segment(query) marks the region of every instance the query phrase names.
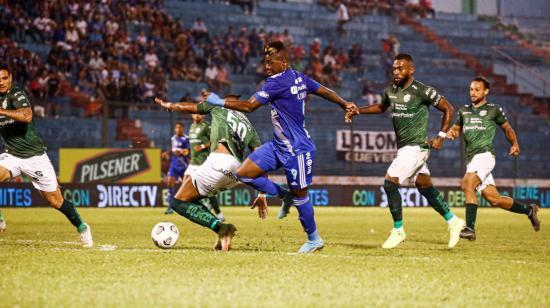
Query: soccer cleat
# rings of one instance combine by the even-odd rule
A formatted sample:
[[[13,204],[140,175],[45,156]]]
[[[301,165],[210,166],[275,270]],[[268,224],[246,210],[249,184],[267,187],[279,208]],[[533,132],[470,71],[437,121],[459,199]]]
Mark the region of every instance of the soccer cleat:
[[[218,238],[221,243],[221,250],[226,252],[230,250],[231,248],[231,239],[234,237],[237,230],[235,226],[232,224],[222,224],[218,233]]]
[[[387,249],[391,249],[396,247],[402,242],[406,239],[406,235],[403,229],[393,229],[390,234],[390,235],[387,240],[386,240],[382,246],[382,248]]]
[[[540,221],[537,215],[539,208],[536,204],[531,204],[531,211],[528,216],[534,230],[538,232],[540,229]]]
[[[225,217],[223,213],[221,211],[220,213],[215,215],[222,223],[225,222]]]
[[[278,215],[278,219],[282,219],[284,218],[288,215],[291,205],[292,207],[293,201],[293,195],[290,193],[289,193],[283,198],[282,199],[282,204],[279,211]]]
[[[312,241],[309,240],[301,246],[301,247],[298,251],[298,253],[313,253],[322,249],[323,249],[324,245],[324,241],[320,238],[319,239]]]
[[[1,232],[5,231],[7,226],[5,222],[6,221],[2,219],[1,221],[0,219],[0,232]]]
[[[474,241],[476,238],[476,234],[474,229],[466,226],[462,230],[460,234],[460,238],[469,239],[467,240]]]
[[[93,241],[92,237],[91,228],[88,224],[85,223],[86,229],[81,232],[80,233],[80,238],[84,248],[89,248],[93,247]]]
[[[465,221],[457,217],[456,218],[452,220],[449,224],[448,229],[450,233],[450,239],[449,237],[448,247],[451,248],[455,247],[460,239],[460,235],[465,226]]]
[[[164,214],[169,215],[174,213],[174,210],[170,207],[168,207],[166,211],[165,210]]]

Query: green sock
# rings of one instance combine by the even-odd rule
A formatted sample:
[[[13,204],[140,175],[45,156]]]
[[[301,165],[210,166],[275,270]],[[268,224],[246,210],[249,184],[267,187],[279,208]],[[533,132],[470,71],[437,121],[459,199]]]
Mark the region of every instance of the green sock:
[[[398,189],[399,185],[385,179],[383,187],[386,193],[391,214],[394,221],[394,228],[397,224],[401,228],[403,224],[402,211],[402,199]]]
[[[442,194],[436,189],[432,186],[427,188],[418,188],[418,191],[425,197],[432,208],[437,211],[440,215],[444,217],[446,221],[450,220],[454,215],[450,209]]]
[[[213,208],[215,214],[217,214],[221,213],[221,211],[219,205],[218,200],[216,196],[213,196],[209,198],[210,204],[212,206],[212,210]]]
[[[61,207],[58,210],[64,214],[71,223],[72,225],[76,227],[79,232],[85,231],[86,227],[86,226],[80,216],[74,205],[70,202],[66,200],[64,200]]]
[[[514,199],[512,207],[509,209],[508,210],[515,213],[520,213],[528,215],[531,213],[531,206],[518,202],[515,200]]]
[[[192,221],[200,225],[208,228],[212,230],[217,233],[219,231],[221,224],[220,220],[207,209],[204,205],[192,202],[185,202],[174,198],[173,207],[174,211]]]
[[[478,205],[470,203],[467,203],[466,206],[466,223],[467,227],[474,229],[475,229],[475,227],[477,212]]]

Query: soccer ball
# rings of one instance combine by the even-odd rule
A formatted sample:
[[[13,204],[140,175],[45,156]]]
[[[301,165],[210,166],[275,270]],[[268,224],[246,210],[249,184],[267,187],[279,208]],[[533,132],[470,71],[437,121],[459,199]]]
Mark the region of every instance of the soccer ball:
[[[169,222],[159,222],[154,226],[152,230],[151,235],[153,241],[156,246],[163,249],[167,249],[173,247],[176,243],[179,237],[179,231],[177,227],[173,223]]]

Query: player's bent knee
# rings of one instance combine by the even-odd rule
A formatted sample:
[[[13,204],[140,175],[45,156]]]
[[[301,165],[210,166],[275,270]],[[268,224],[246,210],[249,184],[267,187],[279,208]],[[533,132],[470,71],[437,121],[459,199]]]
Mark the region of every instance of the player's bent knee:
[[[0,182],[4,182],[8,180],[12,177],[11,172],[7,169],[3,167],[0,167]]]
[[[50,207],[56,208],[60,208],[62,205],[64,201],[64,200],[60,192],[58,191],[56,192],[51,192],[43,193],[44,196]]]

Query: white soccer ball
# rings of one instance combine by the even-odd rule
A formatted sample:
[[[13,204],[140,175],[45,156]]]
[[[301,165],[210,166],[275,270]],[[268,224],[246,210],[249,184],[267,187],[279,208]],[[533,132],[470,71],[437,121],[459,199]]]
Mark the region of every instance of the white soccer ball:
[[[158,222],[153,228],[151,234],[152,239],[156,246],[163,249],[167,249],[173,247],[176,243],[179,237],[179,231],[177,227],[173,223],[169,222]]]

